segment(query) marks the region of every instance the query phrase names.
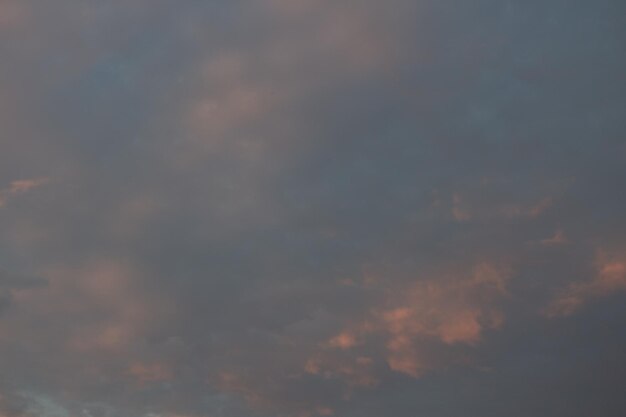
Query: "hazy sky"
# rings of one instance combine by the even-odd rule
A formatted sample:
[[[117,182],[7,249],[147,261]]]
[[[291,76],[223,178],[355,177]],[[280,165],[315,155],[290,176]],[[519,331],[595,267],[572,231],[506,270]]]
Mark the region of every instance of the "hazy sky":
[[[626,4],[621,0],[0,0],[0,417],[623,417],[626,412]]]

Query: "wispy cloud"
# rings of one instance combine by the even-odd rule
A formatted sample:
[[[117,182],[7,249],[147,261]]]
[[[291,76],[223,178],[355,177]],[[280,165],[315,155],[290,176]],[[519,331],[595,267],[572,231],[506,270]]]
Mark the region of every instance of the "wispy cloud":
[[[50,182],[50,178],[33,178],[31,179],[25,179],[12,181],[8,186],[3,189],[0,189],[0,208],[4,206],[13,198],[17,196],[31,191],[32,190],[43,186]]]
[[[603,251],[597,255],[596,266],[596,271],[595,275],[586,281],[574,282],[569,285],[559,293],[545,310],[545,314],[549,317],[556,317],[569,316],[575,313],[589,303],[612,294],[626,291],[626,256],[620,252],[609,254]]]

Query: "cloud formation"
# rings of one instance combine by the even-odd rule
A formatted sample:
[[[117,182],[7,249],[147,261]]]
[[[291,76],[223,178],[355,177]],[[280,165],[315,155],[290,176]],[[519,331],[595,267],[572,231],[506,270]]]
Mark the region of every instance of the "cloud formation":
[[[569,285],[557,295],[546,310],[546,314],[551,317],[566,316],[570,315],[574,313],[592,300],[608,296],[618,292],[622,292],[626,290],[626,258],[624,254],[619,252],[613,255],[609,255],[605,252],[601,252],[597,255],[596,266],[596,273],[591,278],[584,281],[574,282]]]
[[[0,0],[0,387],[0,417],[280,417],[469,416],[622,416],[623,410],[626,268],[624,227],[626,166],[623,1],[538,1],[270,0],[201,2],[61,0],[54,2]]]
[[[10,199],[16,196],[30,191],[44,185],[50,181],[46,178],[38,178],[36,179],[29,179],[17,180],[13,181],[5,188],[0,190],[0,208],[4,206]]]

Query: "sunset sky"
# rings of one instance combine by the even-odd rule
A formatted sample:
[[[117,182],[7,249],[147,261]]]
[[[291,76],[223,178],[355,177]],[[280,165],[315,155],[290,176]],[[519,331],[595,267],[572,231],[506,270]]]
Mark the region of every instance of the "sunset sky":
[[[626,415],[626,0],[0,0],[0,417],[622,417]]]

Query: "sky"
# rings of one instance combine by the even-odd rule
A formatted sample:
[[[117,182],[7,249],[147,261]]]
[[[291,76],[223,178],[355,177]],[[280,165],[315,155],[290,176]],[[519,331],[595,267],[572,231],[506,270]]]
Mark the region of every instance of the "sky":
[[[0,417],[623,417],[626,411],[626,2],[619,0],[54,0],[0,0]]]

